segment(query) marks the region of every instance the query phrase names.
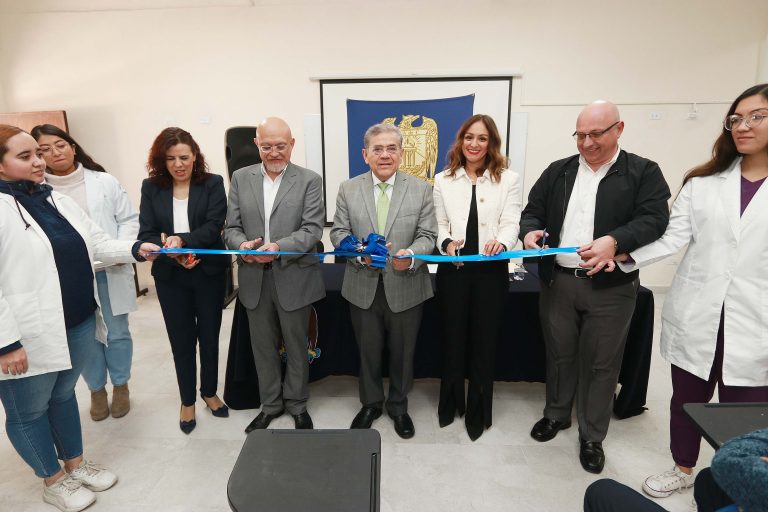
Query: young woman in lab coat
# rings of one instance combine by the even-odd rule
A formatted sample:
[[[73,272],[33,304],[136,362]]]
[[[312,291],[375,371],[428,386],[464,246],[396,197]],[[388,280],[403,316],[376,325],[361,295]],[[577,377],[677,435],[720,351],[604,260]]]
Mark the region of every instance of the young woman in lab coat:
[[[663,259],[688,245],[665,300],[662,313],[661,354],[671,364],[673,394],[671,399],[670,446],[675,465],[672,469],[646,478],[643,490],[653,497],[665,497],[694,484],[693,470],[698,458],[701,438],[694,426],[683,414],[683,403],[710,402],[717,386],[720,402],[768,402],[768,266],[764,262],[768,244],[768,138],[768,83],[749,88],[734,101],[725,118],[722,131],[715,143],[711,160],[688,173],[673,206],[668,227],[662,238],[631,253],[621,267],[626,271]]]

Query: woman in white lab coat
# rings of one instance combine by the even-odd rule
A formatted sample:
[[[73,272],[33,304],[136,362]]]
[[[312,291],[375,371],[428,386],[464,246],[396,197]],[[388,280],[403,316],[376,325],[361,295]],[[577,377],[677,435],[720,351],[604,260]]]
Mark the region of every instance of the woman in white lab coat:
[[[701,437],[681,410],[684,403],[710,401],[717,386],[720,402],[768,402],[768,266],[764,261],[768,244],[768,140],[768,83],[749,88],[733,102],[723,124],[723,129],[714,146],[712,159],[688,173],[673,206],[669,225],[662,238],[631,253],[621,267],[626,271],[654,262],[676,253],[687,244],[687,249],[665,299],[662,315],[661,354],[671,364],[673,395],[671,400],[670,445],[675,466],[672,470],[648,477],[643,484],[644,492],[655,497],[664,497],[693,485],[692,469],[697,462]]]
[[[106,342],[106,328],[100,310],[93,269],[94,259],[109,263],[129,262],[154,257],[150,253],[159,249],[157,245],[131,241],[112,240],[71,198],[57,193],[43,183],[45,164],[37,142],[27,133],[16,127],[0,124],[0,396],[5,412],[6,435],[19,455],[44,482],[43,500],[62,510],[76,512],[88,506],[96,499],[93,491],[105,491],[118,480],[113,473],[84,459],[82,433],[74,388],[85,363],[93,353],[96,341]]]
[[[120,240],[135,240],[139,231],[138,214],[134,209],[126,192],[117,179],[106,172],[68,133],[53,125],[45,124],[34,127],[30,134],[37,140],[46,163],[46,181],[56,191],[72,198],[110,237]],[[133,266],[125,264],[97,266],[96,278],[101,306],[108,333],[107,344],[98,344],[96,353],[83,370],[83,376],[91,393],[90,417],[95,421],[104,420],[111,413],[114,418],[125,416],[130,410],[128,382],[132,363],[133,344],[128,322],[128,313],[137,310]],[[114,387],[111,408],[108,402],[106,386],[108,375]]]

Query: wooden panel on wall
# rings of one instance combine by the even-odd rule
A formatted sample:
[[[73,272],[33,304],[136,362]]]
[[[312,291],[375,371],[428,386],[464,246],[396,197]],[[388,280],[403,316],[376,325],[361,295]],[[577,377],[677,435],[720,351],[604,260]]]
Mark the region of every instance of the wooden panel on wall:
[[[28,132],[35,126],[41,124],[51,124],[57,126],[68,133],[68,128],[66,112],[62,110],[56,111],[25,112],[9,113],[0,113],[0,124],[6,124],[16,126]]]

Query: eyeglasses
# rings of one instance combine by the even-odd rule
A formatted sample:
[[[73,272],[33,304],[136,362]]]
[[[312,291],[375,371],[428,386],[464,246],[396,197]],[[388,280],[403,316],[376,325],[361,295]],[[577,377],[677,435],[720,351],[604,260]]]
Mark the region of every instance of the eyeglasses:
[[[395,145],[391,145],[386,147],[380,146],[375,146],[367,151],[377,156],[381,156],[385,152],[390,155],[394,155],[401,151],[399,147]]]
[[[734,114],[726,117],[723,123],[724,128],[729,131],[738,128],[743,122],[747,129],[760,125],[764,118],[768,117],[767,113],[752,112],[745,117],[737,114]]]
[[[51,154],[54,148],[59,152],[64,152],[67,148],[72,147],[67,142],[63,141],[59,141],[52,145],[43,145],[39,147],[43,155],[47,155]]]
[[[261,152],[265,153],[269,153],[273,150],[279,153],[283,152],[288,148],[289,144],[285,143],[281,143],[273,145],[259,145],[258,147]]]
[[[576,131],[571,135],[574,139],[580,142],[585,141],[588,135],[593,141],[599,139],[609,131],[620,123],[620,121],[617,121],[607,128],[603,130],[599,131],[593,131],[588,133],[584,133]]]

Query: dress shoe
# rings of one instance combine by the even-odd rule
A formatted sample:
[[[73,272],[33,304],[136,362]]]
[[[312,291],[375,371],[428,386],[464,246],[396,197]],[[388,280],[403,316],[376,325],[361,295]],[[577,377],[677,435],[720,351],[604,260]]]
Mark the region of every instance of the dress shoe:
[[[601,442],[596,441],[592,442],[581,439],[580,453],[579,457],[582,467],[588,472],[597,474],[602,472],[605,462],[605,456]]]
[[[265,429],[270,425],[271,421],[281,416],[284,412],[284,410],[280,410],[280,411],[274,414],[268,414],[264,412],[260,412],[258,416],[246,427],[245,432],[247,434],[254,430],[259,429]]]
[[[297,415],[292,415],[294,420],[296,429],[313,429],[313,423],[309,413],[305,411]]]
[[[188,435],[189,434],[195,429],[196,425],[196,421],[194,418],[193,420],[187,421],[181,421],[179,422],[180,430],[184,433]]]
[[[196,421],[193,416],[193,419],[186,421],[180,419],[179,424],[180,430],[187,435],[191,433],[195,429],[196,425]],[[184,405],[181,409],[183,410]]]
[[[390,414],[390,417],[394,423],[396,433],[403,439],[408,439],[412,438],[415,434],[415,428],[413,423],[408,413],[403,413],[405,414],[395,416]]]
[[[355,417],[350,427],[352,429],[366,429],[371,427],[374,420],[380,417],[382,413],[381,409],[373,407],[363,406]]]
[[[551,440],[557,435],[558,431],[570,428],[572,422],[563,422],[547,419],[549,418],[544,417],[535,424],[532,429],[530,434],[532,438],[540,442],[545,442]]]
[[[229,416],[229,410],[227,405],[222,402],[222,405],[215,409],[211,408],[208,402],[208,398],[209,399],[217,398],[214,396],[210,397],[206,397],[201,394],[201,397],[204,401],[207,407],[211,412],[214,417],[225,418]]]

